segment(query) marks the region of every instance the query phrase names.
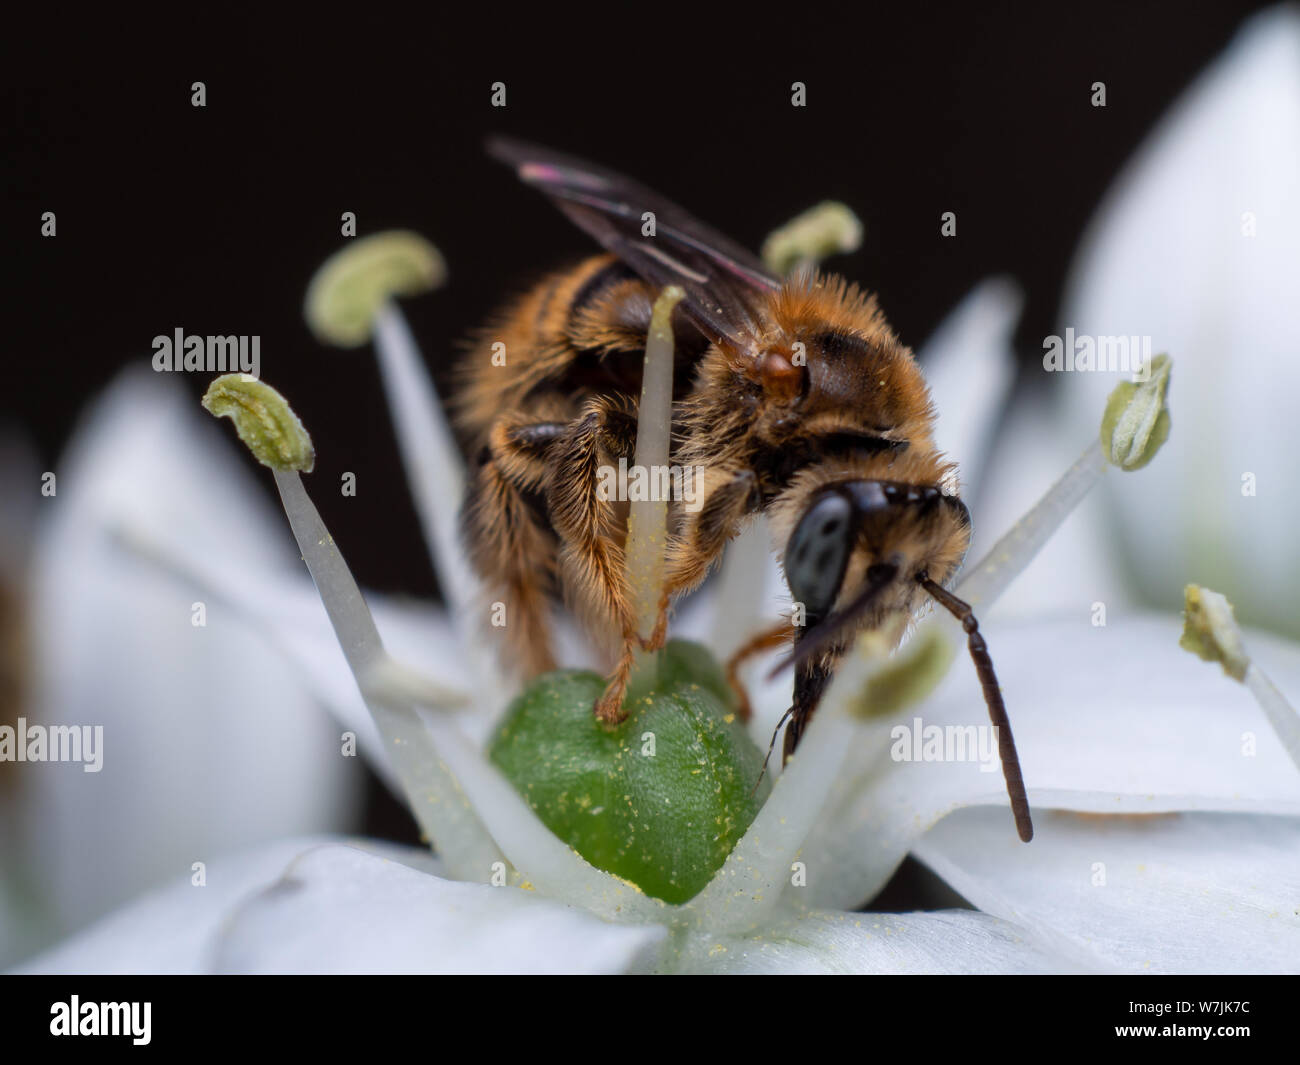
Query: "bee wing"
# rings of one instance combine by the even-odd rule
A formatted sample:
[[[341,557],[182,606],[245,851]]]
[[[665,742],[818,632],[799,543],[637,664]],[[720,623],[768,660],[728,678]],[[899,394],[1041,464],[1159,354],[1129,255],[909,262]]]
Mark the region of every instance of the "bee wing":
[[[746,351],[753,349],[757,303],[764,294],[780,288],[782,283],[756,256],[658,194],[624,176],[552,150],[504,138],[494,138],[487,143],[490,155],[515,168],[520,179],[544,192],[575,223],[647,281],[657,286],[680,285],[687,295],[680,307],[709,339]],[[648,211],[655,215],[655,237],[642,236],[643,214]]]

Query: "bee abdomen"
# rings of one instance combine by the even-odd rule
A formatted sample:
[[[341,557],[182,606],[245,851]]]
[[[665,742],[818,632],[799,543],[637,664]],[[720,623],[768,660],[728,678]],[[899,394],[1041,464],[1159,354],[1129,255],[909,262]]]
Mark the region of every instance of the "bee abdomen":
[[[620,260],[608,256],[599,258],[595,261],[605,260],[604,265],[598,266],[592,271],[576,290],[569,302],[567,317],[567,325],[570,336],[574,331],[581,314],[616,286],[625,282],[637,280],[635,273]]]

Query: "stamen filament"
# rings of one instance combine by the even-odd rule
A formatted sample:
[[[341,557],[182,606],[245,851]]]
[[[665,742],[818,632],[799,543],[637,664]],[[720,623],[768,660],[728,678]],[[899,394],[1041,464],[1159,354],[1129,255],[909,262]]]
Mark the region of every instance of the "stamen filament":
[[[1112,391],[1103,413],[1100,436],[1049,490],[1046,495],[1025,514],[962,579],[953,591],[973,607],[983,607],[992,603],[1027,566],[1111,464],[1128,472],[1149,464],[1169,434],[1169,416],[1165,404],[1172,362],[1167,354],[1154,358],[1146,382],[1122,382]]]
[[[984,607],[996,600],[1027,566],[1099,480],[1107,467],[1099,441],[1093,441],[1081,456],[1032,508],[989,550],[981,561],[962,578],[953,591],[973,607]]]
[[[674,343],[671,321],[673,309],[685,294],[679,286],[668,286],[655,301],[645,352],[634,461],[639,469],[652,473],[667,468],[670,460]],[[625,566],[633,602],[638,635],[648,639],[656,628],[662,602],[668,527],[668,499],[634,499],[630,505]],[[637,649],[632,674],[632,681],[653,665],[653,659]]]
[[[820,816],[854,742],[857,728],[848,699],[824,702],[796,752],[775,782],[771,795],[710,885],[685,906],[686,913],[701,925],[735,932],[760,925],[779,903],[793,861]],[[865,633],[856,646],[857,650],[846,655],[833,683],[848,692],[865,691],[880,670],[907,668],[918,648],[910,643],[891,659],[896,630]]]
[[[1300,770],[1300,715],[1258,665],[1252,662],[1246,671],[1245,684],[1254,696],[1287,754],[1295,765]]]
[[[426,544],[451,616],[458,620],[472,618],[479,597],[478,582],[463,561],[459,528],[459,512],[464,493],[464,467],[431,379],[401,311],[390,300],[381,306],[375,317],[373,337],[409,487],[423,529]],[[494,715],[508,696],[499,682],[500,672],[488,659],[479,641],[466,641],[472,672],[481,680],[480,699]]]
[[[346,564],[296,473],[276,471],[275,479],[295,536],[380,735],[392,741],[391,756],[416,820],[457,879],[489,881],[508,859],[513,866],[542,892],[556,898],[583,898],[585,907],[607,919],[656,921],[664,905],[590,865],[550,832],[504,778],[483,757],[452,722],[438,715],[421,715],[407,702],[380,696],[370,680],[387,662],[375,623]]]
[[[258,381],[228,374],[211,385],[206,404],[215,414],[233,417],[242,437],[266,453],[296,541],[366,705],[382,737],[392,743],[390,757],[417,823],[458,879],[494,882],[499,875],[510,875],[505,853],[526,863],[515,878],[525,871],[531,880],[556,897],[586,896],[593,910],[608,918],[652,920],[662,907],[590,865],[550,833],[523,800],[444,715],[422,718],[411,705],[412,689],[424,686],[387,656],[373,618],[348,567],[290,462],[311,449],[311,440],[281,394]],[[289,460],[280,461],[279,438],[288,433],[297,441]],[[268,432],[275,447],[263,446]]]
[[[457,447],[443,415],[441,405],[401,309],[390,301],[382,305],[375,318],[373,338],[378,356],[382,379],[411,492],[421,522],[429,552],[450,610],[458,617],[465,617],[477,591],[470,571],[454,563],[461,555],[457,515],[464,492],[464,467]]]
[[[392,744],[388,751],[419,827],[443,856],[455,877],[486,882],[491,876],[494,864],[503,861],[503,855],[440,756],[429,731],[411,706],[378,698],[367,681],[387,658],[374,620],[347,565],[295,471],[274,470],[275,480],[295,537],[342,648],[381,735]]]

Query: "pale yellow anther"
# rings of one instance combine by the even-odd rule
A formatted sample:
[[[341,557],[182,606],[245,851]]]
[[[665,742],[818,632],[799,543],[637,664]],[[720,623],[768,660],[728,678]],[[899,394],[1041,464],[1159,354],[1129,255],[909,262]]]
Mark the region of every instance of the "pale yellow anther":
[[[351,241],[322,265],[313,277],[306,296],[304,311],[307,322],[315,335],[324,342],[341,347],[359,347],[369,339],[374,318],[381,306],[392,297],[416,295],[437,288],[446,278],[445,262],[437,248],[419,234],[409,231],[389,231]]]
[[[314,449],[309,434],[281,394],[251,374],[225,374],[211,383],[202,400],[203,407],[216,417],[231,417],[240,438],[259,461],[275,470],[309,472],[314,468]]]
[[[1109,463],[1126,471],[1137,470],[1148,464],[1169,436],[1171,422],[1166,402],[1172,360],[1166,353],[1153,358],[1146,381],[1123,382],[1112,391],[1105,409],[1101,426],[1101,442],[1104,455]]]
[[[834,201],[826,201],[804,212],[770,234],[763,243],[761,252],[764,263],[776,273],[784,275],[796,266],[805,263],[816,263],[833,254],[854,252],[861,245],[863,230],[861,222],[847,205]]]
[[[1241,635],[1231,603],[1221,594],[1190,583],[1185,588],[1184,629],[1179,641],[1181,646],[1204,660],[1219,663],[1228,675],[1239,681],[1244,681],[1251,662],[1242,645]]]
[[[927,698],[945,676],[955,657],[955,646],[939,625],[930,624],[920,627],[912,640],[893,657],[887,657],[895,639],[893,633],[870,632],[859,639],[859,653],[883,659],[883,663],[870,674],[857,697],[850,704],[850,711],[859,718],[888,717]]]

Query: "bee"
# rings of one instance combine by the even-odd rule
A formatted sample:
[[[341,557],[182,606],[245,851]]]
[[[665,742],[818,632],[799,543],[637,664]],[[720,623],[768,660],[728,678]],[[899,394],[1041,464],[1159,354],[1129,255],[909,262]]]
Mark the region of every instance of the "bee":
[[[616,664],[594,712],[601,721],[618,722],[636,648],[662,645],[669,602],[699,586],[728,544],[755,515],[766,514],[801,625],[784,622],[752,639],[728,665],[729,677],[744,658],[788,639],[795,676],[783,747],[785,760],[793,754],[839,662],[858,634],[899,616],[914,617],[928,596],[961,619],[997,732],[1018,832],[1026,841],[1033,833],[1014,743],[986,645],[970,607],[946,590],[966,555],[971,533],[969,510],[954,491],[955,467],[935,448],[935,411],[922,373],[869,294],[841,277],[803,268],[787,278],[776,277],[755,255],[627,177],[550,150],[507,140],[492,140],[487,148],[606,249],[572,268],[543,277],[478,334],[462,367],[455,412],[473,460],[462,520],[472,564],[506,608],[508,656],[527,676],[555,668],[549,612],[563,599],[594,635],[611,635]],[[653,304],[662,287],[672,284],[686,292],[671,319],[675,344],[672,464],[702,471],[698,507],[673,506],[660,621],[646,639],[638,632],[623,563],[628,508],[595,490],[599,467],[633,457],[642,366]]]

